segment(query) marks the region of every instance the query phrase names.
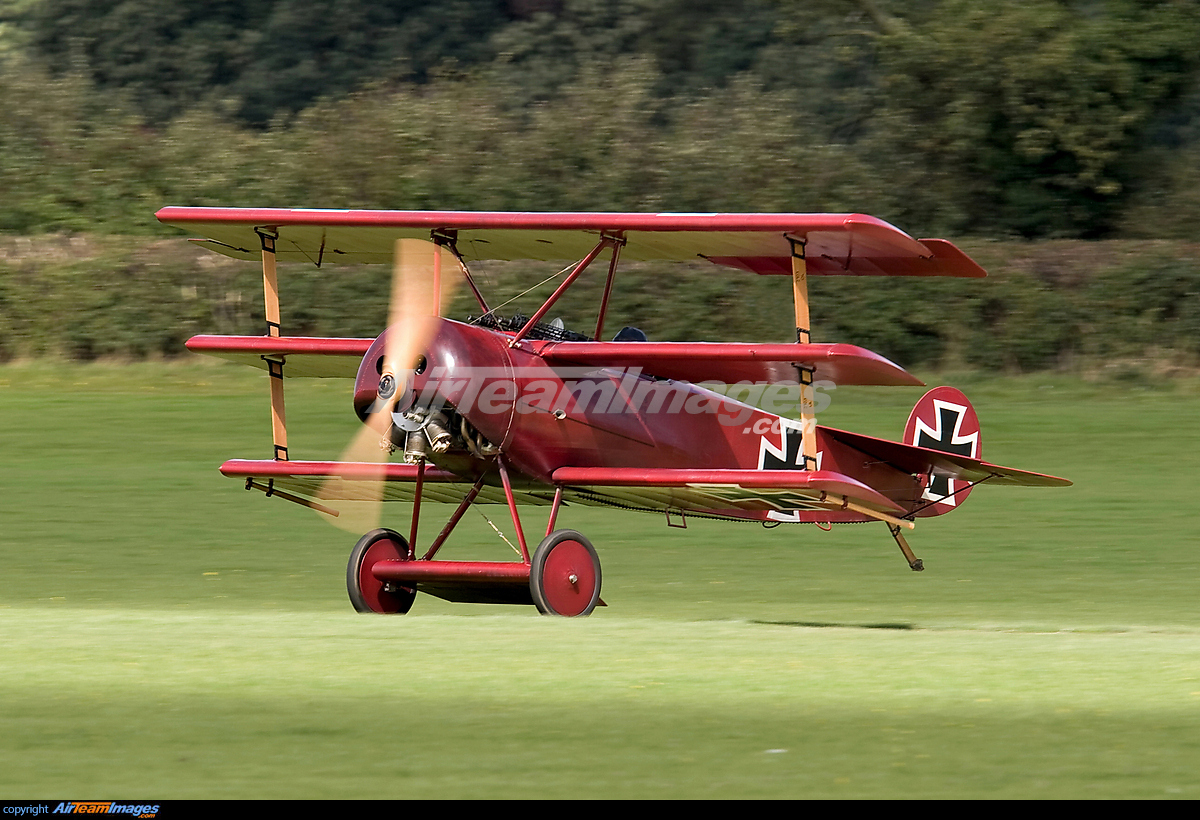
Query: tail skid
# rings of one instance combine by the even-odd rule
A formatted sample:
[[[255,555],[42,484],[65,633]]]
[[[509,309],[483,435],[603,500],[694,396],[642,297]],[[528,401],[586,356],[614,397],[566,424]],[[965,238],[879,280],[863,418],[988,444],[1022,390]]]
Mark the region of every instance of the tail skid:
[[[923,477],[921,501],[904,519],[939,515],[957,509],[976,485],[985,482],[1001,485],[1046,487],[1071,485],[1070,480],[996,465],[982,460],[980,423],[974,409],[965,395],[956,389],[942,386],[929,391],[916,403],[908,419],[902,443],[826,428],[825,433],[834,439],[910,475]],[[914,555],[899,527],[891,522],[885,522],[911,569],[918,572],[924,569],[923,561]]]
[[[923,561],[915,556],[903,535],[900,527],[889,524],[889,531],[899,547],[912,570],[919,572],[924,570],[924,566]]]

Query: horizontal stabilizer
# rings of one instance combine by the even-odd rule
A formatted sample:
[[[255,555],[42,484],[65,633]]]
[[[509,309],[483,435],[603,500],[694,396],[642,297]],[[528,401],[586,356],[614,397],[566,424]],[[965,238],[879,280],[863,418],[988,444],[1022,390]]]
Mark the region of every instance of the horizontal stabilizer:
[[[1072,482],[1063,478],[996,465],[985,461],[929,448],[915,446],[835,429],[822,427],[824,433],[835,440],[904,472],[916,475],[930,474],[973,483],[986,480],[989,485],[1048,487],[1071,486]]]
[[[840,385],[885,385],[918,386],[924,383],[889,360],[863,348],[847,344],[765,344],[686,342],[534,342],[531,346],[543,359],[552,364],[641,369],[643,374],[691,382],[758,383],[798,382],[797,365],[814,368],[814,379],[831,381]]]
[[[354,378],[363,358],[374,339],[341,338],[201,335],[190,338],[185,346],[191,351],[217,357],[267,370],[267,359],[285,362],[284,377]]]

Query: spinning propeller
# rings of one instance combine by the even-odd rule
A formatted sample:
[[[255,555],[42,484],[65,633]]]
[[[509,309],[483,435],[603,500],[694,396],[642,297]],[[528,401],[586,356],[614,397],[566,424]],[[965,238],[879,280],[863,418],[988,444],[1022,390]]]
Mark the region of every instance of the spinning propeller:
[[[385,470],[391,450],[390,432],[393,422],[403,425],[403,414],[413,402],[412,383],[419,361],[437,332],[441,307],[448,304],[459,277],[442,278],[441,248],[431,242],[418,239],[396,240],[386,339],[377,396],[362,427],[342,454],[341,461],[353,463],[363,468],[355,477],[354,486],[366,489],[356,502],[348,503],[342,497],[342,479],[329,479],[317,494],[323,503],[339,512],[338,517],[327,517],[334,525],[350,532],[360,533],[377,528],[380,519]]]

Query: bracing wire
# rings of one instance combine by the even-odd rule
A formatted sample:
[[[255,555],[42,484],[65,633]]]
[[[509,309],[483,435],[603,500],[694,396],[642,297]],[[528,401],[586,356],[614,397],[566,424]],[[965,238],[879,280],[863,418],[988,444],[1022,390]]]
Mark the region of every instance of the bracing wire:
[[[514,296],[502,303],[492,308],[483,315],[495,314],[498,310],[533,291],[545,284],[561,276],[566,272],[574,268],[575,264],[573,263],[522,292]]]

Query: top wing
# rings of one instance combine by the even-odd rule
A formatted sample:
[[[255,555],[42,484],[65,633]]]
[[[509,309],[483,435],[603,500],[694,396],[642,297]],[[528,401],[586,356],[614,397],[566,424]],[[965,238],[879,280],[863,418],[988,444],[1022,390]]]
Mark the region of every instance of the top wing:
[[[584,257],[604,234],[623,237],[622,259],[637,261],[693,261],[701,259],[762,274],[791,274],[792,238],[803,243],[808,274],[984,277],[983,269],[948,241],[915,239],[883,220],[860,214],[715,214],[537,213],[273,209],[165,207],[156,214],[160,222],[203,234],[202,246],[237,259],[258,259],[262,248],[256,228],[277,232],[276,255],[281,261],[391,263],[394,242],[401,238],[429,238],[432,231],[455,240],[458,251],[468,260],[574,260]]]

